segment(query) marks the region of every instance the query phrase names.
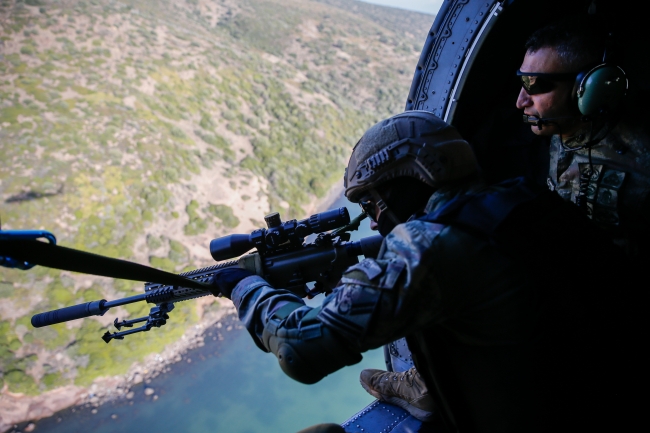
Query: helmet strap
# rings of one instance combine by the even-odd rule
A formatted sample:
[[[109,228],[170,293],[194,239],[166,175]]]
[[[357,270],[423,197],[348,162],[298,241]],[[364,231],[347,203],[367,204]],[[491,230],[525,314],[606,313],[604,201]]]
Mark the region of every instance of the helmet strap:
[[[388,218],[395,226],[402,223],[392,210],[388,208],[386,203],[376,189],[372,188],[369,191],[376,204],[380,210],[382,215],[386,215],[385,218]]]

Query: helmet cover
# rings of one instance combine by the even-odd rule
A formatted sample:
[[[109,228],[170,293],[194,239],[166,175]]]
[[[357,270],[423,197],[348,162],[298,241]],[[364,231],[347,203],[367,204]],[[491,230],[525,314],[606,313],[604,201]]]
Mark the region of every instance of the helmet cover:
[[[368,190],[395,178],[402,177],[410,177],[415,178],[435,188],[445,183],[463,178],[478,172],[478,165],[474,154],[470,146],[460,135],[454,127],[448,124],[430,112],[417,110],[405,112],[379,122],[366,131],[354,148],[347,167],[344,179],[345,195],[352,202],[358,202]]]

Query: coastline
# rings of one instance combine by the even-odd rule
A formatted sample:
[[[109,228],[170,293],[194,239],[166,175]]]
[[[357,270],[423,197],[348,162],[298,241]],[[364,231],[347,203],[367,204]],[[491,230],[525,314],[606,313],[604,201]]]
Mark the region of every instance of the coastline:
[[[317,212],[322,212],[330,209],[335,202],[344,195],[344,189],[341,183],[337,183],[331,188],[324,197],[319,200],[317,206],[316,205]]]
[[[149,381],[159,375],[167,372],[169,366],[182,360],[184,354],[190,350],[204,345],[204,333],[214,326],[220,327],[221,321],[236,313],[232,302],[218,298],[201,298],[196,301],[202,303],[209,301],[217,302],[221,305],[218,310],[205,313],[199,323],[189,328],[180,339],[164,348],[162,352],[150,354],[142,362],[133,364],[125,374],[117,376],[99,377],[88,387],[69,385],[51,390],[35,396],[7,392],[6,385],[0,392],[0,433],[16,431],[18,424],[29,423],[22,430],[28,432],[34,430],[36,421],[53,416],[58,412],[73,407],[92,407],[96,408],[105,403],[119,399],[133,399],[132,387]],[[327,194],[308,207],[315,212],[321,212],[329,209],[343,194],[342,184],[336,183]]]
[[[146,383],[157,376],[168,371],[168,366],[181,361],[185,353],[192,349],[204,346],[204,332],[214,326],[220,328],[221,322],[229,316],[235,314],[234,306],[228,301],[217,298],[213,299],[220,304],[220,309],[205,314],[199,323],[187,329],[180,339],[164,348],[161,352],[147,355],[142,362],[133,364],[124,375],[96,378],[89,387],[70,385],[45,392],[36,396],[30,396],[7,392],[6,387],[0,393],[0,433],[15,430],[18,424],[29,422],[24,431],[29,432],[35,428],[33,422],[49,417],[60,411],[73,407],[97,407],[110,401],[133,398],[132,387],[141,383]]]

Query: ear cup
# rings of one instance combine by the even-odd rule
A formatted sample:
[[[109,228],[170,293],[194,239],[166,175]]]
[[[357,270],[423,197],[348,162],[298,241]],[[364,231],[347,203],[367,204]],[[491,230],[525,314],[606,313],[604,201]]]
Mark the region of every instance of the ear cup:
[[[578,106],[581,113],[586,116],[596,115],[604,111],[609,112],[615,110],[626,94],[628,86],[628,81],[625,73],[620,67],[613,65],[604,63],[594,67],[587,71],[579,74],[577,78],[579,82],[578,88],[576,94]]]

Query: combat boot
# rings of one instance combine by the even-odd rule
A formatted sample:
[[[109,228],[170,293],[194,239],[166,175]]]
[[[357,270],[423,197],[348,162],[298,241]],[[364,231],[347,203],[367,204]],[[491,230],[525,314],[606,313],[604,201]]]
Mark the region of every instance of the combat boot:
[[[404,409],[417,419],[424,422],[431,421],[434,415],[435,405],[433,398],[429,395],[428,390],[423,380],[415,368],[402,372],[389,372],[380,370],[370,369],[363,370],[360,375],[360,382],[363,388],[369,393],[378,399],[400,407]]]

